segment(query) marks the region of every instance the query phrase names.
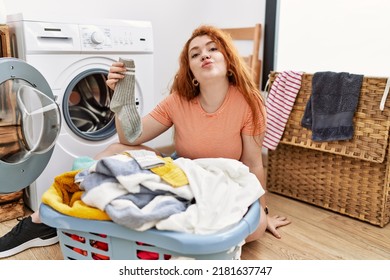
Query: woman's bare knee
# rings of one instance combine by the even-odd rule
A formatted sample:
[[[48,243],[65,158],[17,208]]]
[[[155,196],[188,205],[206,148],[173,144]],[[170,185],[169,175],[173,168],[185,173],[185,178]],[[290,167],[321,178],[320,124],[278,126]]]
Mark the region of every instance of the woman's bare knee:
[[[156,152],[156,154],[160,155],[160,153],[156,150],[144,145],[138,145],[132,146],[119,143],[114,143],[110,145],[106,148],[106,149],[99,153],[93,158],[97,160],[105,157],[110,156],[121,153],[127,150],[138,150],[143,149],[152,151]]]
[[[129,146],[122,144],[118,143],[114,143],[108,146],[108,147],[99,153],[95,155],[94,159],[98,160],[98,159],[120,153],[128,149]]]

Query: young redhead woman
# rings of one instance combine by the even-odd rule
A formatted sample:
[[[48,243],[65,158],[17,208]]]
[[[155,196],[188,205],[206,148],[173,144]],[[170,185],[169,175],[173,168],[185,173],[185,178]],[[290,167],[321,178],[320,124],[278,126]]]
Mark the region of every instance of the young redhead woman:
[[[94,158],[98,159],[131,149],[152,149],[142,144],[158,136],[173,126],[174,130],[174,140],[176,155],[190,159],[218,157],[236,159],[249,167],[250,171],[256,175],[262,186],[266,186],[262,159],[262,143],[265,132],[265,120],[266,116],[264,102],[258,89],[253,82],[230,37],[220,29],[210,26],[202,26],[193,31],[192,35],[185,44],[180,56],[180,64],[171,89],[171,94],[167,97],[149,114],[142,118],[142,133],[136,140],[130,143],[126,138],[121,122],[118,118],[116,122],[119,142],[110,146]],[[59,241],[55,229],[41,223],[38,211],[30,216],[22,220],[8,233],[0,239],[0,258],[11,256],[32,247],[51,245]],[[262,207],[260,223],[256,231],[247,238],[246,243],[261,238],[267,228],[275,237],[280,238],[277,228],[291,223],[284,217],[266,215],[264,208],[266,204],[264,194],[260,199]],[[127,71],[122,62],[114,62],[110,68],[108,76],[107,85],[114,90],[118,81],[124,78],[123,73]]]
[[[265,176],[262,161],[262,143],[265,132],[265,120],[266,116],[264,102],[258,89],[252,80],[245,64],[242,60],[230,37],[219,29],[212,26],[201,26],[195,30],[184,46],[180,56],[179,69],[175,77],[169,96],[162,101],[153,111],[142,119],[142,133],[139,138],[131,143],[126,139],[119,121],[116,122],[120,143],[113,145],[97,156],[97,158],[110,155],[130,149],[151,149],[141,144],[155,138],[173,126],[175,150],[178,156],[192,159],[201,158],[215,158],[219,157],[235,159],[240,161],[249,167],[250,171],[256,175],[262,186],[265,186]],[[262,207],[260,224],[257,230],[247,238],[247,242],[260,238],[267,228],[275,237],[281,238],[277,228],[291,223],[285,217],[275,216],[268,216]],[[111,89],[115,89],[117,82],[124,77],[123,72],[127,70],[121,62],[115,62],[110,69],[107,84]],[[260,199],[261,204],[264,208],[266,204],[264,194]]]

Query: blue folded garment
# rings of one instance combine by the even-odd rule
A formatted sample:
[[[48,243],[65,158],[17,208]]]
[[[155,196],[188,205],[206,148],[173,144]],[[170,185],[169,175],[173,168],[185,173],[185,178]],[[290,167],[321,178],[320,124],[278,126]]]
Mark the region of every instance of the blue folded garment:
[[[83,156],[76,158],[73,163],[72,168],[71,170],[86,169],[90,167],[97,161],[92,158],[87,156]]]
[[[318,72],[313,75],[312,84],[312,94],[307,103],[301,124],[304,127],[312,130],[312,141],[327,141],[348,140],[353,138],[354,132],[354,128],[353,119],[358,103],[363,79],[363,75],[359,75],[342,72],[341,73],[329,72]]]

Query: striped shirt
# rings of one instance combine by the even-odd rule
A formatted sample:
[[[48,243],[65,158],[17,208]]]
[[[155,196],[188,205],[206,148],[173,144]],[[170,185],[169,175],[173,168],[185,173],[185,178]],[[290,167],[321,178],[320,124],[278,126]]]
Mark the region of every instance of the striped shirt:
[[[301,86],[302,72],[286,71],[278,74],[271,87],[266,103],[267,117],[266,134],[264,139],[263,146],[271,150],[275,150],[282,137],[285,127],[296,98]]]

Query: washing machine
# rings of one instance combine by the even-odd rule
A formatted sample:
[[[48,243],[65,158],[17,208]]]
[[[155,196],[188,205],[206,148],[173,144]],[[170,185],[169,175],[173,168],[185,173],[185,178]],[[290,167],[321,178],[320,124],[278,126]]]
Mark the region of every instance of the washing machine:
[[[33,211],[38,209],[42,195],[53,182],[56,176],[71,169],[73,161],[78,157],[85,156],[93,157],[111,144],[118,141],[115,126],[114,114],[110,111],[109,106],[113,92],[106,85],[108,70],[112,63],[122,57],[134,60],[136,69],[135,97],[138,110],[141,116],[150,112],[155,106],[153,68],[153,32],[151,23],[147,21],[138,21],[107,19],[94,20],[82,19],[45,20],[28,17],[22,14],[7,15],[7,24],[10,30],[11,46],[14,56],[26,62],[40,72],[48,83],[60,110],[62,125],[51,156],[47,165],[35,181],[30,184],[26,190],[26,203]]]

